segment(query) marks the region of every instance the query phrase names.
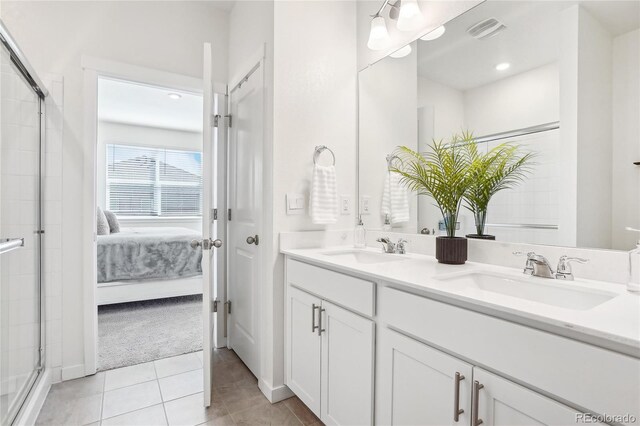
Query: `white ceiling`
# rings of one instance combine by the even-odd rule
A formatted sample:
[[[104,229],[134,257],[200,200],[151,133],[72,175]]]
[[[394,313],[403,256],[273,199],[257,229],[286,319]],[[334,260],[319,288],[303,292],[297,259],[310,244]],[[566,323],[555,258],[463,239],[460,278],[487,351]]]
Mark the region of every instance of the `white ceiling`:
[[[202,132],[203,106],[202,95],[171,89],[152,86],[112,79],[100,78],[98,84],[98,119],[106,121],[195,132]],[[169,93],[176,93],[181,95],[181,99],[173,99],[168,96]]]
[[[577,3],[576,1],[486,1],[447,24],[445,34],[439,39],[432,41],[418,41],[418,75],[460,90],[466,90],[486,84],[556,61],[559,55],[559,45],[561,26],[559,11]],[[634,1],[605,0],[580,2],[613,36],[618,35],[640,27],[640,2]],[[496,18],[507,26],[506,30],[492,38],[483,40],[476,40],[466,33],[467,29],[477,23],[491,17]],[[508,62],[512,66],[506,71],[498,72],[495,68],[497,63]]]

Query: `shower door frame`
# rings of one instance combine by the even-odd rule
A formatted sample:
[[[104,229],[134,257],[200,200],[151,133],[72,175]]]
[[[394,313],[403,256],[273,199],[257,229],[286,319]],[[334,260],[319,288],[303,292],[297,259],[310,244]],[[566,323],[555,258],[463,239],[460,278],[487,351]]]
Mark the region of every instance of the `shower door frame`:
[[[44,233],[43,224],[44,208],[43,204],[44,198],[42,193],[44,185],[44,180],[46,117],[46,99],[48,92],[44,85],[10,33],[2,21],[0,19],[0,42],[9,55],[18,72],[24,79],[38,98],[39,127],[38,132],[38,168],[37,191],[38,195],[37,204],[38,209],[37,216],[38,252],[38,262],[36,266],[37,285],[39,293],[39,323],[38,362],[25,387],[20,394],[20,404],[11,411],[6,412],[10,425],[20,416],[39,382],[44,375],[46,356],[46,337],[45,294],[43,286],[42,269],[44,253],[42,237]]]

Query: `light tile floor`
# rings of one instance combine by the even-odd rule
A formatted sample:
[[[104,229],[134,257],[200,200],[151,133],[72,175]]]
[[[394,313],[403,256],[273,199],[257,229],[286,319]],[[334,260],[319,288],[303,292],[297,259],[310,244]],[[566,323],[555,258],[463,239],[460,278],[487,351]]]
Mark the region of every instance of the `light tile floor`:
[[[87,377],[53,385],[37,421],[36,425],[59,426],[81,426],[86,425],[97,426],[222,425],[321,425],[319,419],[296,397],[271,405],[258,388],[256,379],[233,351],[222,349],[214,351],[213,358],[214,371],[212,399],[212,406],[208,409],[203,408],[202,353],[192,353],[108,371]]]

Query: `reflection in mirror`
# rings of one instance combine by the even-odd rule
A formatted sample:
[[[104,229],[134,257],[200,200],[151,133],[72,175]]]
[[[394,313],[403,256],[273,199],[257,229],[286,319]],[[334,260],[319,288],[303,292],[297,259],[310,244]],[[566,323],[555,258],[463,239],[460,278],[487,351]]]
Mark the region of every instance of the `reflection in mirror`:
[[[360,210],[367,228],[446,235],[442,214],[432,199],[406,190],[387,162],[400,145],[425,154],[434,141],[450,141],[453,136],[472,131],[478,152],[483,154],[506,142],[536,155],[535,162],[522,182],[495,194],[488,204],[485,231],[501,241],[631,250],[635,245],[633,233],[625,231],[626,226],[640,227],[640,167],[633,163],[640,160],[640,2],[614,1],[580,2],[537,1],[486,2],[444,25],[445,29],[409,44],[402,57],[388,57],[359,72],[359,180]],[[476,233],[474,214],[462,206],[456,225],[458,236]]]

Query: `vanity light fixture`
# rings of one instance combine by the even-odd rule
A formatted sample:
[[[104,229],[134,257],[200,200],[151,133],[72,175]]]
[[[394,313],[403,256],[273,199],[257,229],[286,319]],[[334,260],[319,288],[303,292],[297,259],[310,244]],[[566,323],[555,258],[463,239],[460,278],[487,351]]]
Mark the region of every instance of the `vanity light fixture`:
[[[181,95],[177,93],[168,93],[168,97],[174,100],[177,100],[182,98],[182,95]]]
[[[441,26],[436,28],[420,38],[421,40],[426,41],[432,41],[439,38],[440,37],[445,33],[446,29],[444,25]]]
[[[417,0],[402,0],[397,23],[397,28],[402,31],[411,31],[419,29],[423,23],[423,17],[419,6]]]
[[[389,55],[392,58],[402,58],[410,54],[412,51],[411,45],[407,45],[394,52]]]
[[[509,67],[510,69],[510,63],[504,62],[496,65],[495,68],[498,71],[503,71],[508,69]]]
[[[390,39],[385,20],[378,12],[373,18],[371,22],[370,35],[367,43],[367,47],[372,50],[380,50],[384,49],[389,45]]]

